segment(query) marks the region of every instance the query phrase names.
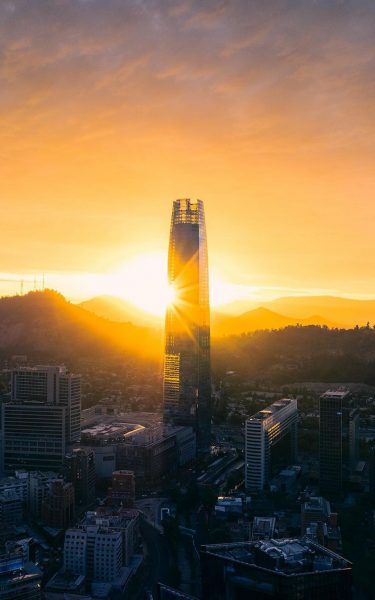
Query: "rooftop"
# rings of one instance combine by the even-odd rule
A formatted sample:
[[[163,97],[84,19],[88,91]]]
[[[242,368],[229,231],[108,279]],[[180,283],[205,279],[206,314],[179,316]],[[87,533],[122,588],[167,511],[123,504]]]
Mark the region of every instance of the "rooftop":
[[[320,571],[348,569],[352,567],[350,562],[306,537],[301,538],[261,540],[254,542],[209,545],[203,546],[203,553],[216,556],[230,561],[249,565],[270,571],[275,571],[286,576]]]
[[[332,398],[343,399],[349,396],[350,396],[350,391],[346,389],[338,389],[336,390],[328,390],[323,394],[322,394],[321,398]]]
[[[294,399],[282,399],[276,401],[270,405],[266,408],[259,411],[248,420],[264,420],[276,414],[281,410],[290,405],[295,404],[297,409],[297,401]]]
[[[330,514],[330,504],[327,500],[322,497],[318,496],[319,497],[311,497],[303,503],[303,512],[321,512],[326,514]]]

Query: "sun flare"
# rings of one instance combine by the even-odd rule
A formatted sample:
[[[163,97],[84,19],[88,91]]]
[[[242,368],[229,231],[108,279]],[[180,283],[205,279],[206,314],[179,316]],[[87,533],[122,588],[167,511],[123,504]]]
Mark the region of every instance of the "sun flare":
[[[156,316],[163,317],[167,306],[176,300],[176,292],[173,287],[168,285],[167,268],[167,255],[162,252],[150,252],[135,255],[108,275],[106,279],[106,293],[120,297],[132,303],[140,309]],[[249,296],[253,290],[246,286],[240,286],[221,279],[216,272],[210,272],[210,303],[212,307],[219,307],[241,297]]]

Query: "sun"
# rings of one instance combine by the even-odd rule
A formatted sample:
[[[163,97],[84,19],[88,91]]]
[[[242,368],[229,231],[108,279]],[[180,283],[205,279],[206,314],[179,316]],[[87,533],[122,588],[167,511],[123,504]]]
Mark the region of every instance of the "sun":
[[[156,316],[162,317],[169,303],[173,301],[174,296],[173,291],[168,284],[167,275],[167,258],[165,254],[161,252],[152,252],[133,256],[124,264],[109,275],[108,287],[111,294],[124,298],[141,309]]]
[[[133,304],[140,309],[158,317],[164,317],[167,306],[176,301],[176,293],[172,286],[168,286],[167,263],[167,256],[165,252],[151,252],[138,254],[131,257],[123,264],[107,275],[105,282],[106,293],[120,297]],[[249,295],[249,287],[234,284],[224,280],[218,275],[217,271],[212,271],[210,275],[210,303],[213,308],[218,308],[235,300]]]

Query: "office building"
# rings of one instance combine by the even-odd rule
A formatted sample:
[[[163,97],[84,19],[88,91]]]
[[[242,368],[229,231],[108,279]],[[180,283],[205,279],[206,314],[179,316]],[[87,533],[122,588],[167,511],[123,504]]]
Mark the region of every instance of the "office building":
[[[33,519],[39,520],[42,515],[42,506],[45,499],[49,492],[51,482],[56,480],[58,476],[56,472],[47,472],[33,471],[29,473],[29,490],[28,509]]]
[[[125,470],[117,470],[112,473],[112,484],[108,491],[109,498],[111,505],[119,505],[130,508],[134,506],[135,498],[135,479],[133,471]]]
[[[342,490],[343,445],[343,405],[350,396],[350,393],[346,390],[329,390],[320,397],[319,404],[319,458],[320,480],[320,490],[321,494],[329,498],[334,497],[340,494]]]
[[[165,328],[164,387],[164,417],[166,422],[175,424],[192,426],[197,434],[197,451],[206,451],[210,445],[211,417],[210,341],[210,323],[207,244],[203,201],[197,200],[182,199],[174,201],[171,223],[168,262],[168,278],[173,294],[173,300],[167,308]]]
[[[93,451],[88,448],[77,448],[65,456],[64,463],[64,474],[65,480],[73,484],[75,492],[75,502],[77,506],[88,506],[95,501],[95,485],[96,481],[95,462],[95,455]]]
[[[103,526],[110,530],[120,531],[122,538],[122,551],[121,566],[128,566],[133,556],[139,529],[139,512],[134,509],[128,509],[121,507],[99,507],[94,511],[88,511],[82,523],[87,528],[98,525]]]
[[[202,597],[206,600],[239,600],[247,598],[287,600],[312,600],[316,598],[320,600],[347,600],[351,598],[352,565],[348,561],[307,538],[296,538],[298,539],[262,540],[253,542],[209,545],[203,546],[201,551]]]
[[[33,368],[26,367],[13,370],[11,378],[11,402],[2,404],[3,466],[6,474],[18,469],[35,470],[62,470],[65,455],[70,445],[80,441],[80,377],[69,373],[64,367],[38,366]]]
[[[273,403],[265,409],[261,410],[246,421],[245,430],[245,486],[248,491],[261,491],[268,482],[278,464],[285,464],[296,459],[297,445],[297,422],[298,418],[297,401],[293,399],[283,399]]]
[[[172,433],[164,435],[162,431],[153,437],[147,434],[135,436],[116,446],[116,464],[118,470],[130,470],[134,472],[137,486],[137,489],[147,489],[151,486],[159,483],[162,476],[175,470],[177,465],[177,447],[176,436]]]
[[[2,551],[0,554],[0,600],[41,600],[41,590],[42,572],[31,562],[26,560],[23,552],[21,548],[17,548],[11,551]]]
[[[252,523],[250,535],[252,541],[259,540],[270,539],[274,537],[275,528],[276,526],[276,517],[259,517],[255,516]]]
[[[131,561],[134,553],[134,547],[138,531],[139,512],[134,510],[116,509],[105,507],[101,507],[94,511],[87,512],[83,520],[78,527],[68,529],[65,536],[64,551],[64,567],[66,571],[86,576],[89,581],[104,582],[112,583],[119,578]]]

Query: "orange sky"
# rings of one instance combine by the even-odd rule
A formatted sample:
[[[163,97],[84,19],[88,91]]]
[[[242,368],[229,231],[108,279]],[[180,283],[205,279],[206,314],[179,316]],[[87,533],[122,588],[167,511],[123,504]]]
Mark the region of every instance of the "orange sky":
[[[375,3],[371,0],[170,1],[124,0],[7,0],[0,3],[0,190],[2,222],[1,278],[33,278],[33,274],[45,272],[47,282],[75,299],[99,291],[84,285],[85,277],[116,272],[140,253],[166,253],[172,200],[179,197],[201,198],[205,201],[210,262],[215,278],[268,297],[292,293],[329,293],[375,296],[374,187],[375,129],[374,73]],[[0,281],[0,292],[10,292],[14,285]]]

